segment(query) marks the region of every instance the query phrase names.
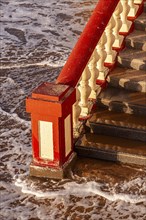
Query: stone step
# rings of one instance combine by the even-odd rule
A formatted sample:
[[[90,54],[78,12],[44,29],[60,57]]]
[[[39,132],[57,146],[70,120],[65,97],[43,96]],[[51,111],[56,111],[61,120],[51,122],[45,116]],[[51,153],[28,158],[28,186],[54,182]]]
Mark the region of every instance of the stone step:
[[[146,32],[137,30],[134,30],[131,34],[126,37],[126,47],[131,48],[135,48],[141,50],[146,51]]]
[[[136,30],[146,31],[146,13],[143,13],[135,20],[134,25]]]
[[[146,2],[144,2],[144,12],[146,12]]]
[[[87,133],[87,134],[80,138],[77,142],[75,146],[75,151],[76,149],[77,154],[86,157],[100,159],[113,161],[117,161],[125,163],[135,164],[144,165],[146,166],[146,142],[128,140],[128,139],[114,137],[102,135],[97,135],[89,133]]]
[[[110,86],[120,88],[125,88],[125,89],[133,91],[146,92],[146,71],[136,70],[126,68],[122,68],[118,67],[111,72],[107,79],[109,83]]]
[[[101,92],[101,93],[97,98],[97,106],[98,106],[114,111],[118,112],[122,112],[130,114],[142,115],[146,116],[146,94],[144,93],[139,92],[135,92],[128,90],[123,89],[125,88],[121,88],[121,89],[108,86],[105,90]]]
[[[126,68],[130,68],[138,70],[142,70],[146,71],[146,53],[145,51],[141,51],[132,49],[125,48],[124,50],[119,53],[118,58],[118,66]]]
[[[98,109],[98,111],[92,115],[92,116],[89,121],[90,126],[92,134],[93,133],[100,134],[109,135],[117,137],[121,137],[129,139],[137,140],[142,141],[146,141],[146,118],[143,116],[138,116],[122,113],[109,111],[105,109]]]

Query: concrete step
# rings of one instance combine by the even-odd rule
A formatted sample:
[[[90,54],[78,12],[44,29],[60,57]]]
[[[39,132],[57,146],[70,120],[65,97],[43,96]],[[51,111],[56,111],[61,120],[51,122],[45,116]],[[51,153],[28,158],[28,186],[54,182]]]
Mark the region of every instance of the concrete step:
[[[101,92],[101,93],[97,98],[97,106],[99,106],[110,110],[118,112],[122,112],[130,114],[141,115],[146,116],[146,94],[144,93],[139,92],[135,92],[128,90],[123,89],[125,88],[121,88],[121,89],[108,86],[105,90]]]
[[[136,48],[138,51],[138,49],[141,50],[146,51],[146,32],[144,31],[134,30],[131,34],[126,37],[126,47],[129,48]]]
[[[134,25],[135,29],[138,30],[142,31],[146,31],[146,13],[144,12],[135,20]]]
[[[138,116],[122,113],[109,111],[105,109],[98,109],[98,111],[92,115],[92,116],[89,121],[90,126],[92,134],[93,133],[100,134],[109,135],[117,137],[121,137],[129,139],[137,140],[142,141],[146,141],[146,118],[143,116]]]
[[[114,137],[103,135],[97,135],[89,133],[87,133],[87,134],[80,138],[77,142],[75,146],[75,149],[79,156],[80,155],[86,157],[100,159],[113,161],[117,161],[125,163],[135,164],[144,165],[146,166],[146,142],[128,140],[128,139]]]
[[[144,11],[146,14],[146,2],[144,2]]]
[[[118,58],[118,66],[126,68],[130,68],[138,70],[142,70],[146,71],[146,52],[144,51],[142,51],[126,48],[124,50],[119,53]]]
[[[134,25],[136,30],[145,31],[146,31],[146,13],[143,13],[135,20]]]
[[[126,68],[122,68],[118,67],[111,72],[107,79],[109,83],[110,86],[118,88],[125,88],[125,89],[133,91],[146,92],[146,71],[136,70]]]

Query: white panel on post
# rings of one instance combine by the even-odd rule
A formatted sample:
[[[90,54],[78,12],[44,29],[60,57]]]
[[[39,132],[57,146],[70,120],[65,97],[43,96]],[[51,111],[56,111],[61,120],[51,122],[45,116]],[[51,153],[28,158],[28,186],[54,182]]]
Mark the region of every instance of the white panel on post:
[[[54,160],[54,154],[53,137],[53,123],[51,122],[43,121],[39,121],[39,143],[40,153],[40,157],[45,159]]]
[[[65,120],[65,155],[67,156],[70,152],[72,148],[71,132],[71,115],[68,115]]]

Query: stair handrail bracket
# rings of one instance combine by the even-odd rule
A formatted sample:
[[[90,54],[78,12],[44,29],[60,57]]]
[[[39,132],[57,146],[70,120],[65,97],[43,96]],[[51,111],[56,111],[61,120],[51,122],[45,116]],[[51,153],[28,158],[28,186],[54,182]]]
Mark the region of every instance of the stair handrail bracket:
[[[31,113],[33,158],[30,168],[30,175],[51,178],[55,178],[59,179],[64,177],[70,165],[74,163],[77,154],[74,151],[74,137],[79,137],[82,126],[82,122],[87,120],[92,110],[97,96],[106,85],[107,81],[107,77],[110,72],[115,66],[117,54],[124,46],[124,37],[133,30],[133,22],[143,5],[143,0],[99,0],[93,12],[82,33],[62,70],[55,82],[51,83],[45,82],[35,89],[32,93],[26,100],[26,108],[27,112]]]

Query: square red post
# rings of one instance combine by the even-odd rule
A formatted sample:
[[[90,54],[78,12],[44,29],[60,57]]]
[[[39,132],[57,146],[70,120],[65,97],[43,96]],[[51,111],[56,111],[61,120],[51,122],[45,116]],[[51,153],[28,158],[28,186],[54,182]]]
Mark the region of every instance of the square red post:
[[[26,108],[27,112],[31,113],[32,133],[33,160],[30,166],[30,175],[51,178],[57,178],[59,179],[64,177],[69,166],[74,162],[76,155],[73,150],[73,135],[72,112],[72,107],[76,100],[76,94],[75,89],[70,87],[71,86],[45,82],[42,84],[32,92],[31,96],[26,99]]]

